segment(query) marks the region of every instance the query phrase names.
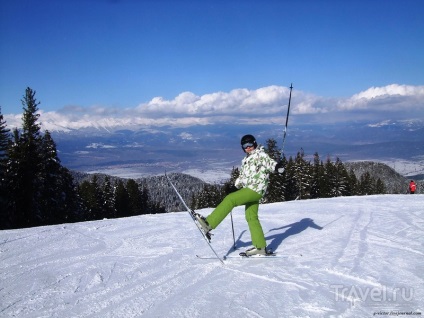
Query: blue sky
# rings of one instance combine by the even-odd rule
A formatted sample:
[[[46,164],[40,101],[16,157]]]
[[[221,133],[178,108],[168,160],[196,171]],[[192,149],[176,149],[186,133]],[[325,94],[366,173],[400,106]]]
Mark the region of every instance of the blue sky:
[[[313,114],[338,110],[360,111],[373,106],[369,102],[351,103],[362,96],[375,104],[375,97],[395,96],[398,100],[383,98],[387,107],[403,105],[420,110],[419,117],[424,115],[423,95],[424,91],[424,1],[419,0],[293,1],[207,1],[65,0],[0,0],[0,104],[3,114],[22,114],[21,99],[26,87],[36,90],[41,110],[50,114],[51,120],[64,113],[89,117],[107,114],[115,118],[135,111],[152,120],[168,111],[176,116],[179,111],[189,121],[197,111],[197,120],[204,118],[212,110],[218,108],[218,115],[226,117],[225,105],[234,109],[241,105],[252,105],[260,96],[259,109],[244,110],[248,113],[266,111],[274,114],[279,111],[261,107],[270,99],[277,105],[287,101],[288,87],[293,82],[298,99],[294,106],[294,115],[306,110]],[[399,96],[408,98],[399,102]],[[380,114],[388,110],[383,107]]]

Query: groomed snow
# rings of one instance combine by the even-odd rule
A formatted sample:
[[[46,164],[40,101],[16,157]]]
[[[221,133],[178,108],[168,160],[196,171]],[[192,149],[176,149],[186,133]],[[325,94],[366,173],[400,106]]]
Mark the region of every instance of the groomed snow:
[[[213,259],[198,259],[195,255],[214,256],[186,212],[154,215],[25,229],[0,231],[0,317],[246,317],[357,317],[386,316],[406,313],[415,316],[424,312],[424,195],[379,195],[364,197],[348,197],[269,204],[260,206],[260,216],[269,246],[283,257],[260,259],[228,259],[224,265]],[[238,251],[234,252],[230,216],[214,232],[212,244],[220,255],[236,255],[251,244],[242,206],[232,211]],[[206,216],[212,209],[199,211]]]

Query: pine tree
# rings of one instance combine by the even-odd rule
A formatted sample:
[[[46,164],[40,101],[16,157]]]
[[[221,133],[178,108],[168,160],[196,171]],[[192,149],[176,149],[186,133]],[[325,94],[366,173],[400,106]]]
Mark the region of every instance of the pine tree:
[[[166,212],[165,207],[163,207],[160,203],[156,202],[152,202],[150,199],[150,195],[148,187],[146,183],[144,182],[139,185],[140,194],[141,200],[141,213],[139,214],[151,214],[164,213]]]
[[[102,198],[102,206],[101,210],[102,210],[101,218],[115,218],[116,216],[116,211],[114,197],[115,199],[114,193],[114,189],[111,184],[110,177],[106,176],[104,180],[104,182],[101,196]]]
[[[269,184],[265,195],[262,200],[263,203],[267,203],[278,202],[284,201],[284,197],[285,183],[284,184],[285,176],[285,171],[283,174],[275,173],[271,173],[269,177]],[[286,162],[286,158],[281,158],[281,152],[277,146],[277,142],[273,139],[266,140],[267,146],[264,151],[273,159],[277,162],[281,161]]]
[[[335,185],[334,179],[333,177],[335,173],[335,167],[330,158],[331,157],[327,157],[325,164],[323,164],[324,173],[322,183],[322,198],[328,198],[333,197],[334,193]]]
[[[65,167],[61,166],[59,176],[60,174],[60,184],[62,204],[62,208],[60,213],[62,214],[62,222],[70,223],[71,222],[78,222],[82,220],[83,216],[83,207],[81,198],[79,197],[76,183],[75,183],[70,171]]]
[[[374,193],[377,194],[386,194],[387,192],[386,186],[385,185],[383,181],[379,178],[378,178],[375,185],[375,189]]]
[[[39,199],[42,222],[42,224],[56,224],[73,221],[79,209],[79,202],[77,197],[74,183],[69,171],[65,168],[61,166],[57,153],[56,145],[50,134],[47,130],[42,138],[41,151],[41,169],[37,177],[41,186],[39,190]]]
[[[238,178],[240,173],[238,168],[237,167],[233,167],[231,172],[230,179],[224,183],[223,188],[224,196],[225,196],[233,192],[237,191],[237,189],[235,186],[235,182],[237,178]]]
[[[359,194],[358,184],[358,180],[352,168],[349,172],[348,183],[349,195],[351,196]]]
[[[97,220],[102,218],[103,214],[103,205],[104,201],[103,196],[103,192],[99,184],[99,181],[97,175],[93,175],[91,181],[86,181],[82,182],[79,188],[79,194],[82,200],[84,207],[84,221],[93,220]]]
[[[318,153],[317,151],[314,155],[314,162],[312,167],[311,180],[311,198],[320,198],[322,194],[322,182],[324,178],[324,170]]]
[[[128,192],[122,180],[118,180],[116,183],[115,188],[115,205],[117,216],[118,217],[125,217],[130,215],[129,212],[130,211],[129,196]]]
[[[297,154],[295,161],[295,174],[296,180],[298,184],[298,195],[299,199],[305,199],[310,197],[310,181],[311,179],[309,165],[304,158],[305,154],[302,148]]]
[[[133,179],[129,179],[127,182],[126,187],[129,197],[129,210],[128,212],[130,216],[140,215],[148,212],[148,200],[147,193],[145,192],[143,193],[140,189],[138,184]]]
[[[39,116],[38,111],[38,103],[35,98],[35,92],[27,87],[22,103],[24,111],[22,119],[23,119],[22,133],[20,135],[17,129],[14,132],[14,139],[9,148],[9,159],[7,165],[7,185],[9,202],[8,211],[13,218],[13,227],[28,227],[42,225],[43,218],[39,200],[41,195],[40,191],[42,187],[38,178],[42,168],[41,163],[42,141],[40,130],[40,126],[37,122]]]
[[[200,191],[196,197],[194,208],[195,209],[205,208],[210,207],[216,207],[222,200],[224,196],[224,192],[222,191],[220,186],[216,185],[206,184],[203,187],[202,191]]]
[[[277,162],[281,160],[281,153],[277,146],[277,144],[276,140],[271,138],[266,140],[266,144],[265,151],[271,158]]]
[[[17,214],[17,208],[16,204],[17,192],[15,191],[19,191],[19,185],[23,182],[20,180],[22,177],[20,172],[21,160],[21,147],[19,147],[19,140],[20,136],[19,132],[16,127],[13,131],[12,138],[9,145],[8,150],[8,156],[7,160],[6,165],[4,184],[7,200],[7,205],[5,210],[7,222],[4,228],[19,228],[19,224],[18,224],[23,217]]]
[[[289,157],[289,159],[286,166],[285,173],[285,191],[284,195],[285,197],[285,201],[289,201],[294,200],[298,197],[299,191],[299,185],[296,177],[295,170],[295,162],[292,157]]]
[[[1,105],[0,108],[0,163],[4,165],[7,158],[7,152],[10,141],[11,136],[10,135],[10,131],[7,127],[6,120],[5,122],[4,117],[1,111]],[[4,169],[4,166],[1,166],[0,168]]]
[[[370,195],[374,194],[374,183],[369,172],[365,172],[365,173],[361,175],[359,183],[359,194],[362,195]]]
[[[332,177],[333,191],[333,195],[331,195],[337,197],[340,196],[344,196],[348,194],[348,174],[343,164],[339,158],[337,158],[335,163],[333,172],[334,174]]]
[[[10,227],[10,222],[8,213],[8,208],[9,202],[7,192],[6,170],[7,164],[8,152],[8,148],[11,141],[10,132],[7,128],[6,121],[4,121],[3,115],[1,112],[1,106],[0,109],[0,204],[1,208],[0,217],[0,230]]]
[[[2,227],[13,228],[27,227],[68,222],[79,221],[82,206],[69,170],[61,166],[57,153],[56,146],[49,132],[41,133],[41,127],[38,121],[39,117],[38,108],[39,103],[35,98],[35,91],[28,87],[22,100],[23,109],[22,124],[22,130],[14,129],[12,138],[7,141],[6,158],[4,158],[5,134],[7,133],[1,115],[0,120],[0,160],[4,174],[1,178],[1,190],[5,189],[7,204],[2,205],[2,218],[7,220]]]

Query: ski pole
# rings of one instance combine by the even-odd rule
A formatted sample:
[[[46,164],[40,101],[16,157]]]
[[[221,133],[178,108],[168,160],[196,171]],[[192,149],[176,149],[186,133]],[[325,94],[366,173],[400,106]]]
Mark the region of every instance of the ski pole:
[[[230,213],[231,222],[232,226],[233,242],[234,242],[233,246],[234,252],[236,249],[235,237],[234,228],[232,213],[232,210]]]
[[[293,87],[291,82],[290,90],[288,106],[287,112],[285,125],[283,137],[283,140],[281,153],[281,157],[284,157],[284,146],[286,137],[288,122],[290,109],[291,101],[291,99],[292,91]]]

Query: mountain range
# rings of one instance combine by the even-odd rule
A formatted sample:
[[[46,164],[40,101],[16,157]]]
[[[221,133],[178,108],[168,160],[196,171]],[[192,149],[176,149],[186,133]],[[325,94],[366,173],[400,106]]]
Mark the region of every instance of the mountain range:
[[[280,148],[282,144],[284,127],[273,124],[253,124],[247,125],[212,125],[177,128],[168,126],[152,129],[148,127],[131,127],[131,129],[115,129],[106,125],[98,125],[94,128],[74,129],[60,129],[51,132],[56,144],[62,164],[69,169],[91,173],[104,173],[120,177],[137,178],[162,174],[166,171],[185,173],[198,177],[208,182],[219,182],[229,177],[232,167],[239,166],[243,155],[239,142],[242,135],[249,133],[254,135],[259,143],[265,145],[267,139],[275,139]],[[356,122],[333,124],[303,124],[296,121],[288,127],[284,149],[285,157],[295,156],[301,149],[310,160],[317,151],[322,160],[340,158],[343,162],[368,160],[385,163],[404,176],[421,178],[424,173],[424,120],[407,120],[409,121]]]

